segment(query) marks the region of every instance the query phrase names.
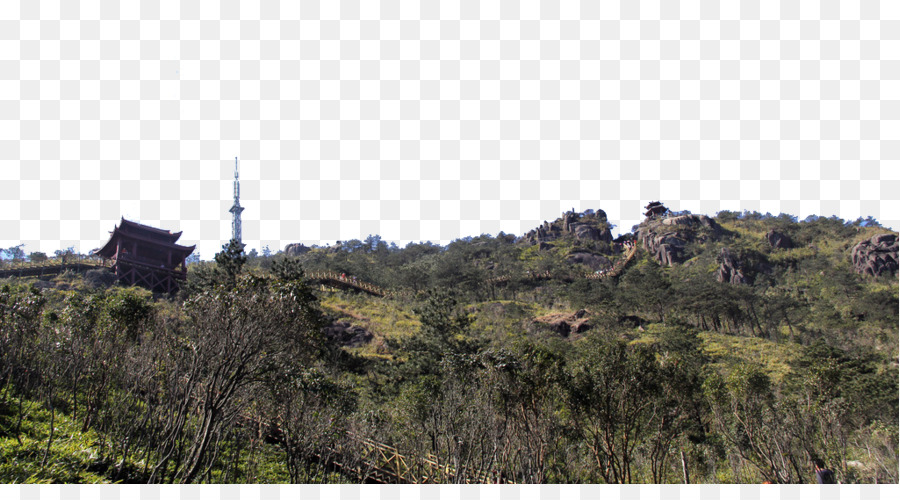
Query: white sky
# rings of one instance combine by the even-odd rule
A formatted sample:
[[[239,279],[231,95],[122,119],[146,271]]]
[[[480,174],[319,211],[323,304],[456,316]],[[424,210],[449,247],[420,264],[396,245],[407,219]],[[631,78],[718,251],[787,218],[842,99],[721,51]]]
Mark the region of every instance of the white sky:
[[[378,0],[223,2],[65,2],[21,0],[0,8],[0,244],[48,252],[71,245],[84,252],[100,246],[121,216],[184,233],[182,243],[197,244],[202,259],[210,259],[230,236],[231,174],[235,155],[241,158],[244,239],[250,248],[280,249],[292,242],[324,244],[378,233],[387,241],[447,241],[463,236],[502,231],[519,235],[569,209],[604,209],[619,231],[628,231],[649,201],[661,200],[673,209],[712,214],[723,209],[854,218],[871,215],[895,229],[900,219],[900,89],[896,72],[898,2],[577,1],[419,2]]]

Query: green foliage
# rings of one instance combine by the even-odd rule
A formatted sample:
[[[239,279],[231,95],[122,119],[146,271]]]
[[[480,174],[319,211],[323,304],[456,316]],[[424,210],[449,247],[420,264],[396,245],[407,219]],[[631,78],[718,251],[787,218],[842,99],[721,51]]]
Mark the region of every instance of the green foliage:
[[[104,289],[113,285],[116,281],[115,274],[108,269],[103,268],[99,269],[93,269],[85,273],[84,281],[89,286],[93,288],[100,288]]]
[[[0,483],[35,483],[39,484],[62,483],[110,483],[110,479],[96,472],[105,469],[107,465],[97,460],[96,445],[98,437],[94,431],[81,432],[79,422],[65,416],[55,416],[53,423],[57,437],[49,449],[49,453],[44,459],[51,422],[50,412],[32,401],[22,401],[29,416],[22,423],[19,437],[21,442],[11,435],[16,423],[16,417],[11,410],[19,405],[20,401],[16,399],[0,405]]]
[[[235,239],[231,239],[228,244],[222,246],[222,251],[215,255],[215,261],[219,269],[224,275],[226,281],[229,285],[233,285],[236,281],[237,277],[240,273],[242,268],[247,261],[247,257],[244,253],[244,245]]]
[[[94,276],[71,273],[31,286],[28,278],[9,278],[0,292],[0,479],[15,481],[266,482],[361,482],[373,468],[409,467],[409,473],[441,482],[485,481],[546,482],[811,482],[808,458],[823,457],[842,482],[896,482],[898,288],[895,277],[862,277],[850,267],[849,251],[857,242],[887,231],[876,223],[743,212],[720,212],[721,231],[649,222],[635,229],[677,230],[686,242],[684,263],[660,267],[644,247],[619,275],[588,280],[583,269],[565,260],[574,250],[598,253],[615,262],[624,256],[617,247],[564,235],[542,247],[508,235],[465,237],[445,246],[416,242],[401,249],[374,236],[311,249],[296,257],[263,255],[250,259],[234,241],[225,246],[214,262],[192,263],[179,300],[160,300],[139,289],[92,287]],[[320,286],[309,278],[318,271],[343,273],[397,292],[389,298]],[[322,335],[323,325],[336,320],[365,328],[375,337],[364,347],[345,348]],[[737,285],[716,282],[717,257],[726,246],[752,284]],[[589,329],[564,338],[558,329],[534,328],[536,319],[578,317]],[[790,236],[795,248],[772,249],[764,235],[771,229]],[[606,223],[599,213],[581,217],[600,227]]]
[[[48,257],[46,253],[38,251],[29,253],[28,258],[30,262],[38,263],[46,261]]]
[[[23,249],[24,243],[1,250],[5,255],[7,259],[14,261],[21,261],[25,259],[25,253]]]
[[[282,256],[273,262],[271,269],[272,274],[276,276],[278,279],[290,281],[303,279],[304,273],[303,269],[299,259],[295,257]]]
[[[409,355],[408,362],[414,373],[427,374],[437,373],[443,361],[454,362],[461,356],[474,354],[480,345],[468,336],[468,332],[471,320],[459,310],[456,299],[445,291],[432,289],[421,307],[414,309],[419,318],[421,325],[419,333],[401,340],[399,347]]]

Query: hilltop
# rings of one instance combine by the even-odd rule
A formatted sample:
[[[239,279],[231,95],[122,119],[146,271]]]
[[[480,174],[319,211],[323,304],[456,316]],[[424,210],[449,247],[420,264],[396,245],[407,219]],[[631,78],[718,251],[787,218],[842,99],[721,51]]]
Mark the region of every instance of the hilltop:
[[[66,442],[88,440],[73,429],[97,434],[96,461],[70,460],[65,476],[95,481],[378,481],[653,482],[807,482],[808,459],[823,457],[843,482],[897,482],[898,235],[873,221],[729,212],[707,215],[669,212],[661,204],[648,206],[647,219],[616,238],[603,210],[570,211],[521,235],[484,235],[462,238],[445,246],[414,242],[401,249],[374,236],[324,247],[291,245],[278,255],[229,258],[189,264],[187,282],[177,296],[155,301],[149,292],[112,286],[99,269],[80,275],[71,271],[51,279],[6,278],[0,298],[0,325],[17,335],[3,337],[1,381],[17,388],[0,399],[0,428],[11,447],[17,431],[28,447],[54,441],[52,433],[12,430],[20,413],[40,424],[57,410],[73,434]],[[393,472],[371,455],[374,444],[381,453],[401,455],[411,469]],[[205,423],[228,446],[205,449]],[[58,381],[53,393],[36,378],[22,378],[25,372]],[[0,479],[24,480],[0,464]],[[53,444],[52,458],[63,462],[66,451]],[[260,443],[258,425],[275,426]],[[40,461],[39,454],[20,450],[18,456]]]

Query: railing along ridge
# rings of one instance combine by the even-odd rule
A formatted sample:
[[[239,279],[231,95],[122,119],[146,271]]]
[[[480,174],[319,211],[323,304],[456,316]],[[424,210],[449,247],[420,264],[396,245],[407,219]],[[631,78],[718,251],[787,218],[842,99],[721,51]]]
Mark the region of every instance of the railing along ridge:
[[[583,278],[595,280],[617,276],[632,259],[636,253],[637,249],[637,244],[631,244],[629,250],[624,259],[619,260],[616,264],[608,268],[592,273],[584,273]],[[549,270],[540,273],[528,272],[522,273],[520,276],[530,279],[540,278],[547,279],[553,277]],[[512,276],[508,274],[490,278],[485,282],[490,283],[502,283],[510,280]]]

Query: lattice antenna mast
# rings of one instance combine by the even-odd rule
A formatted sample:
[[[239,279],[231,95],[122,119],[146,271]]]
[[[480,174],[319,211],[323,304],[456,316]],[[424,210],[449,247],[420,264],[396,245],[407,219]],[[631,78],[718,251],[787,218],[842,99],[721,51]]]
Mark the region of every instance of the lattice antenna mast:
[[[235,158],[234,183],[234,203],[229,212],[232,212],[232,238],[242,244],[241,212],[245,209],[240,205],[239,199],[240,195],[238,164],[238,157]]]

